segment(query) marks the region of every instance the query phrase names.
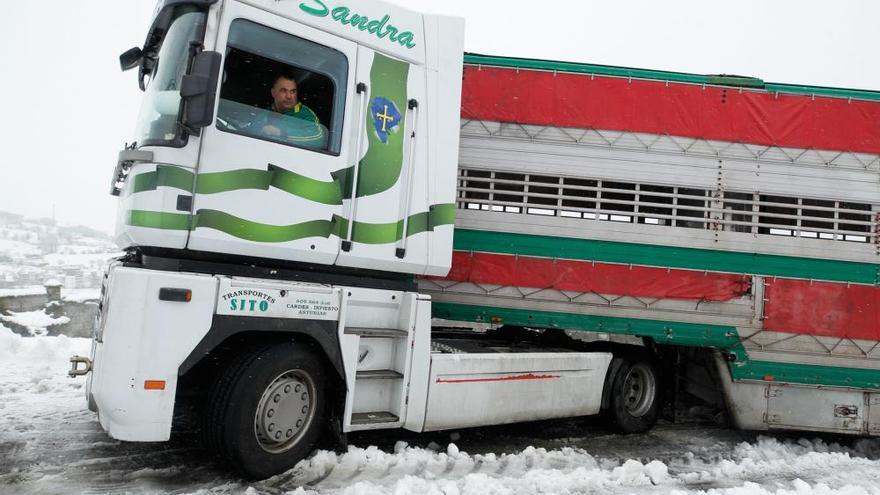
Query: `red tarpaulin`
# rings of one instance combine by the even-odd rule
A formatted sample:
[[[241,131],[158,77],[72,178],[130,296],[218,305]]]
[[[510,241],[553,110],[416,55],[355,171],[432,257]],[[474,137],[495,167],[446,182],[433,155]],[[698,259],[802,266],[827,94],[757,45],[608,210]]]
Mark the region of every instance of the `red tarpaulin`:
[[[870,340],[880,340],[880,288],[867,286],[785,279],[769,279],[767,283],[766,296],[764,329],[774,331]]]
[[[608,264],[569,260],[557,260],[507,255],[454,251],[452,268],[446,280],[531,288],[550,288],[558,290],[641,297],[720,301],[725,301],[741,296],[749,291],[750,276],[699,272],[693,271]]]
[[[880,153],[880,103],[839,98],[778,94],[734,88],[704,87],[698,85],[564,73],[466,66],[464,76],[461,114],[463,118],[541,125],[626,131],[799,148],[875,153]]]

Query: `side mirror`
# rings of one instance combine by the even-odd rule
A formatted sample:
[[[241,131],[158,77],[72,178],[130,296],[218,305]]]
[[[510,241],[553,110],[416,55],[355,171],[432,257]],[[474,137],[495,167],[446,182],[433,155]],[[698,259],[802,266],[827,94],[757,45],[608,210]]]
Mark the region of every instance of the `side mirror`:
[[[182,77],[180,94],[184,103],[184,110],[181,123],[187,130],[195,130],[208,126],[213,122],[215,101],[222,58],[220,52],[210,51],[202,51],[195,56],[190,73]]]
[[[143,53],[140,47],[135,47],[126,51],[119,56],[119,60],[121,69],[124,72],[139,66],[143,58]]]

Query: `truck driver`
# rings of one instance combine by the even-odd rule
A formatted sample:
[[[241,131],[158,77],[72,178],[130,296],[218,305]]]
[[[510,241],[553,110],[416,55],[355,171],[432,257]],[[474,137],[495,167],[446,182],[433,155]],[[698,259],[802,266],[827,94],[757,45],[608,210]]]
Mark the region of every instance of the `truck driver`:
[[[324,149],[327,143],[327,133],[323,125],[321,125],[317,116],[311,109],[298,100],[298,83],[294,76],[286,74],[280,74],[276,76],[270,92],[273,100],[271,107],[251,123],[250,128],[266,137],[303,147]]]

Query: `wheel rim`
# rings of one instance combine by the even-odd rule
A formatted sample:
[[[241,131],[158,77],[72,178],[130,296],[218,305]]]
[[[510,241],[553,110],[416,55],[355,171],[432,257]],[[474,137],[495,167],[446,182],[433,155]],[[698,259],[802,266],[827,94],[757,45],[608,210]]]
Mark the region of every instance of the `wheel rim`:
[[[315,414],[316,391],[313,381],[307,372],[300,370],[288,370],[275,378],[264,391],[257,406],[254,423],[257,441],[261,448],[270,453],[280,453],[291,449],[296,445],[310,426]]]
[[[652,368],[646,364],[640,363],[630,368],[625,378],[623,388],[623,393],[625,408],[629,414],[636,417],[640,417],[646,414],[651,408],[654,402],[656,391],[656,381]]]

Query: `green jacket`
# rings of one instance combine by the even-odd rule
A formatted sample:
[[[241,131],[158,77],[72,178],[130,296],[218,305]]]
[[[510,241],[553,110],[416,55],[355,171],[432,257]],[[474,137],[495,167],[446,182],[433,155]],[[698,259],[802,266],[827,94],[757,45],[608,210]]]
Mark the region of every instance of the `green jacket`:
[[[281,131],[280,141],[308,148],[326,148],[328,138],[326,129],[320,122],[317,116],[312,110],[302,103],[298,103],[293,109],[280,113],[270,109],[265,111],[254,120],[250,126],[254,133],[274,139],[280,139],[275,136],[268,136],[263,132],[263,128],[268,125],[276,127]]]

